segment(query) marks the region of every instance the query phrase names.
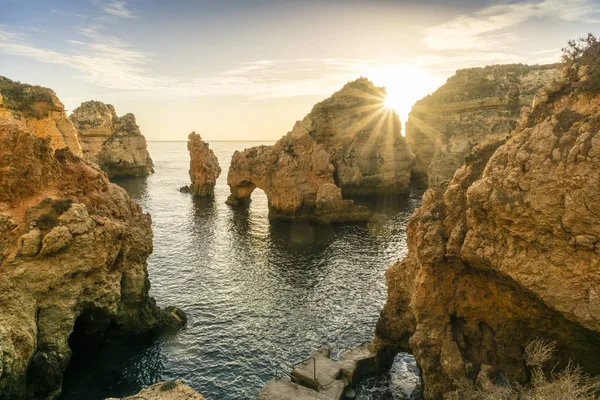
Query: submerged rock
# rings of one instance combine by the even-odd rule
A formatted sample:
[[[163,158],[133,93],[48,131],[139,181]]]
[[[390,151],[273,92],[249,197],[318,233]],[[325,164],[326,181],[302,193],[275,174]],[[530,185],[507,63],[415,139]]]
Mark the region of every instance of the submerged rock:
[[[408,148],[401,133],[401,125],[396,113],[384,107],[385,90],[376,87],[364,77],[347,84],[329,98],[315,105],[312,110],[303,120],[296,123],[292,131],[278,141],[275,145],[254,147],[234,154],[228,176],[228,182],[231,192],[228,202],[234,204],[247,200],[256,186],[264,190],[269,201],[270,218],[295,220],[304,219],[325,222],[363,221],[370,218],[370,212],[341,197],[348,195],[371,195],[394,194],[406,192],[409,186],[411,167],[414,157]]]
[[[73,111],[70,118],[78,132],[82,150],[85,159],[98,165],[110,178],[117,177],[126,177],[145,176],[154,172],[152,160],[147,149],[147,143],[145,138],[141,133],[136,123],[135,116],[130,113],[118,117],[113,106],[97,101],[89,101],[83,103]]]
[[[474,147],[482,143],[506,138],[515,128],[522,114],[530,110],[540,89],[550,84],[557,75],[557,65],[529,66],[518,64],[511,64],[458,70],[446,83],[432,94],[418,101],[413,107],[406,124],[406,139],[417,159],[413,169],[414,181],[430,187],[451,179],[455,171],[463,165],[466,157]]]
[[[141,335],[179,327],[185,324],[185,314],[176,308],[159,309],[148,293],[150,285],[146,265],[147,258],[152,251],[151,218],[119,187],[110,183],[102,171],[64,149],[54,149],[51,138],[39,138],[18,118],[2,114],[0,123],[0,399],[52,399],[60,394],[64,372],[74,351],[82,351],[92,341]]]
[[[424,193],[422,205],[408,221],[408,255],[387,270],[388,298],[377,326],[375,344],[382,354],[392,355],[402,350],[412,352],[421,368],[426,399],[436,399],[453,390],[462,379],[470,379],[474,384],[482,373],[494,382],[526,383],[532,374],[523,360],[525,346],[538,337],[556,342],[558,350],[548,364],[560,370],[572,359],[591,375],[600,374],[600,263],[598,240],[600,231],[600,96],[597,92],[578,93],[576,84],[562,78],[558,89],[552,89],[547,100],[541,99],[529,114],[525,115],[509,139],[492,141],[477,147],[450,181]]]
[[[17,119],[25,124],[31,133],[41,138],[48,138],[50,146],[54,149],[67,149],[75,155],[81,156],[82,152],[77,131],[67,116],[63,105],[57,97],[53,90],[39,86],[34,86],[16,82],[4,77],[0,76],[0,117]]]
[[[205,398],[190,387],[186,385],[180,380],[175,380],[173,381],[159,382],[140,391],[138,394],[120,399],[121,400],[136,400],[140,399],[149,400],[205,400]],[[115,398],[104,399],[107,400],[120,400]]]
[[[207,143],[202,140],[200,135],[193,132],[188,136],[188,150],[190,154],[190,168],[189,173],[192,185],[183,187],[179,190],[185,193],[191,193],[198,196],[207,197],[214,196],[214,189],[217,179],[221,173],[221,169],[216,156]]]

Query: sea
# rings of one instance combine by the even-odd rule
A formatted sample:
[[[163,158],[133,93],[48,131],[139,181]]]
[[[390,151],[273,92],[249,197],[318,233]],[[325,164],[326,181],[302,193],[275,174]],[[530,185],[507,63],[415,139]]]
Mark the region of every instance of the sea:
[[[227,172],[234,151],[270,142],[210,142],[223,171],[216,184],[214,199],[195,198],[178,190],[189,182],[189,156],[186,142],[148,142],[156,173],[147,177],[115,180],[152,216],[153,252],[147,261],[152,295],[160,306],[174,305],[184,310],[188,318],[187,327],[175,334],[128,342],[109,342],[101,348],[91,348],[74,355],[65,376],[61,400],[87,399],[92,400],[133,395],[144,387],[163,380],[181,379],[210,400],[256,399],[259,390],[280,371],[289,372],[292,365],[308,357],[320,346],[331,346],[335,358],[351,347],[372,341],[376,323],[386,298],[385,271],[389,265],[402,259],[407,252],[406,227],[409,216],[420,204],[422,191],[401,196],[354,199],[372,210],[376,216],[369,223],[326,226],[268,221],[267,195],[259,189],[254,190],[249,206],[233,208],[225,204],[228,195]],[[389,374],[362,382],[357,389],[357,400],[419,398],[420,386],[419,371],[412,355],[399,353]]]

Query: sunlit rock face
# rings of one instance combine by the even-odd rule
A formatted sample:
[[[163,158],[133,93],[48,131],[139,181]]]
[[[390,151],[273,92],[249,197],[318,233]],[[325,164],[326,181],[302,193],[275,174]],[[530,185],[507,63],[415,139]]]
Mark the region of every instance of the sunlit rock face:
[[[148,151],[145,137],[141,133],[136,123],[135,116],[131,113],[118,117],[113,106],[97,101],[89,101],[83,103],[71,114],[70,118],[78,132],[84,158],[91,162],[96,163],[110,178],[128,176],[144,176],[153,172],[153,163]]]
[[[528,66],[520,64],[512,64],[460,70],[435,92],[418,101],[413,107],[406,125],[406,139],[416,156],[416,160],[413,171],[414,181],[424,186],[432,187],[453,177],[455,171],[463,165],[466,156],[478,144],[505,138],[514,130],[521,114],[530,110],[540,89],[552,82],[557,76],[556,65],[536,66]]]
[[[317,104],[303,120],[296,123],[292,131],[278,141],[275,145],[254,147],[234,154],[228,176],[228,183],[232,191],[228,201],[231,205],[247,199],[256,186],[264,190],[268,198],[271,218],[292,220],[303,219],[326,222],[361,221],[369,218],[370,214],[365,208],[356,206],[353,202],[342,198],[346,195],[365,195],[396,194],[408,191],[411,166],[414,158],[401,135],[401,128],[397,114],[383,106],[385,90],[375,87],[368,79],[361,78],[348,84],[329,98]]]
[[[496,382],[525,383],[531,377],[523,359],[524,347],[537,337],[558,341],[558,351],[548,365],[562,368],[570,358],[590,374],[600,374],[600,245],[600,97],[598,93],[577,94],[567,81],[561,90],[550,92],[549,100],[540,99],[531,113],[523,117],[510,138],[477,146],[450,180],[424,193],[422,205],[410,219],[408,226],[408,256],[387,270],[388,298],[378,324],[374,345],[386,355],[405,349],[414,354],[422,372],[426,398],[435,399],[453,390],[457,381],[466,378],[475,381],[479,370],[491,371]]]
[[[105,399],[108,400],[138,400],[142,399],[147,400],[205,400],[205,398],[190,387],[182,383],[181,379],[174,381],[160,382],[142,390],[138,394],[121,399],[113,398]]]
[[[207,143],[202,140],[200,135],[193,132],[188,136],[188,150],[190,154],[190,166],[189,173],[191,181],[191,186],[182,188],[182,191],[188,191],[194,195],[203,197],[214,196],[214,189],[217,179],[221,173],[221,169],[216,156]]]
[[[176,308],[159,309],[148,293],[149,285],[146,261],[152,250],[151,218],[119,187],[110,183],[101,170],[65,149],[54,149],[52,138],[39,138],[18,118],[3,114],[0,118],[0,399],[52,399],[60,394],[64,372],[74,351],[84,351],[87,346],[107,338],[119,338],[157,332],[165,328],[176,329],[185,324],[185,315]]]
[[[82,153],[76,130],[67,116],[63,105],[57,97],[54,91],[44,87],[28,85],[0,76],[0,118],[14,118],[24,123],[31,132],[39,138],[49,138],[49,145],[54,149],[67,149],[75,155],[81,156]]]

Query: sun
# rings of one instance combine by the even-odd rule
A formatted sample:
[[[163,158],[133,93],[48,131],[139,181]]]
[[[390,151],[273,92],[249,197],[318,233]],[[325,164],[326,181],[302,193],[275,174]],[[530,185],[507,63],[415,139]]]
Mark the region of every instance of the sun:
[[[387,94],[385,101],[385,107],[396,111],[402,121],[406,122],[411,109],[415,102],[435,89],[438,85],[439,79],[433,76],[428,71],[418,67],[393,64],[373,68],[365,74],[375,85],[386,87]]]

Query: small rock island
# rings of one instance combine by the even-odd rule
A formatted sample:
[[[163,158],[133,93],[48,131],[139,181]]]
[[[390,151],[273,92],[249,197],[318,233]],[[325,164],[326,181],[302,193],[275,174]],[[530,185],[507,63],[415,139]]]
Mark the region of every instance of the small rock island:
[[[83,103],[73,111],[70,118],[78,132],[82,150],[85,159],[98,165],[107,174],[109,178],[146,176],[154,172],[153,163],[147,148],[147,143],[138,126],[134,115],[129,113],[119,117],[112,105],[103,103],[99,101],[89,101]]]
[[[405,193],[409,190],[410,173],[414,158],[401,133],[401,126],[397,113],[384,107],[385,89],[376,87],[367,78],[361,78],[348,84],[329,98],[315,105],[312,110],[302,121],[298,121],[289,133],[272,146],[258,146],[234,153],[228,175],[228,182],[231,192],[227,203],[233,205],[248,201],[253,190],[257,187],[265,191],[268,199],[270,219],[289,220],[307,220],[321,223],[367,221],[372,215],[366,208],[342,197],[346,195],[385,195]]]
[[[208,143],[204,142],[199,134],[193,132],[189,134],[187,147],[190,155],[190,165],[189,174],[191,181],[191,185],[182,187],[180,191],[186,193],[190,193],[196,196],[203,197],[210,197],[214,196],[214,188],[217,180],[221,173],[221,169],[217,158],[213,151],[209,147]]]

